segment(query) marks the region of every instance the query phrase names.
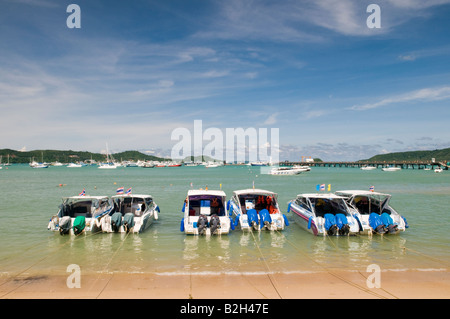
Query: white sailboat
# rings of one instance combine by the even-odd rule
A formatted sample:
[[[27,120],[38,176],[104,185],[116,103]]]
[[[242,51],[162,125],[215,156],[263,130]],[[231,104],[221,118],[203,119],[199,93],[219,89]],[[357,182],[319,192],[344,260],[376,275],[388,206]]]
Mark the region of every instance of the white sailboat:
[[[115,169],[120,165],[113,162],[110,157],[108,148],[108,144],[106,142],[106,163],[99,163],[98,169]]]

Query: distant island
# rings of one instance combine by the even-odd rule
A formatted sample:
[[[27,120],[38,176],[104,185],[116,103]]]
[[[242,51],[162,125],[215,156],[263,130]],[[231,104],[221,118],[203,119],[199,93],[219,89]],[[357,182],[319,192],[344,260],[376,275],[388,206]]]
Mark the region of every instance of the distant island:
[[[418,161],[424,161],[422,162],[430,161],[434,158],[436,162],[450,162],[450,148],[444,148],[446,149],[441,149],[426,151],[417,151],[397,152],[377,155],[365,160],[361,160],[361,162],[384,162],[382,161],[391,162],[404,162],[411,161],[409,162]]]
[[[73,162],[86,162],[91,160],[97,162],[103,162],[106,158],[106,154],[84,151],[62,150],[36,150],[24,152],[10,149],[0,149],[0,155],[2,158],[2,165],[8,162],[12,164],[17,163],[28,163],[33,159],[38,162],[45,162],[49,163],[56,162],[68,163]],[[436,162],[450,162],[450,148],[425,151],[416,151],[398,152],[376,155],[371,158],[357,161],[358,162],[394,162],[419,161],[428,162],[434,158]],[[111,154],[116,160],[137,161],[170,161],[170,159],[145,154],[138,151],[125,151]],[[198,161],[198,158],[191,157],[187,157],[182,162]],[[314,158],[314,162],[321,162],[319,158]],[[209,158],[206,160],[213,160]]]
[[[38,162],[44,162],[48,163],[57,162],[65,163],[78,162],[85,162],[89,161],[102,162],[106,160],[106,154],[88,152],[86,151],[58,150],[36,150],[23,152],[10,149],[0,149],[0,156],[2,156],[2,165],[8,162],[12,164],[18,164],[29,163],[33,159]],[[125,151],[123,152],[111,154],[116,160],[147,161],[166,161],[167,159],[149,155],[147,155],[138,151]]]

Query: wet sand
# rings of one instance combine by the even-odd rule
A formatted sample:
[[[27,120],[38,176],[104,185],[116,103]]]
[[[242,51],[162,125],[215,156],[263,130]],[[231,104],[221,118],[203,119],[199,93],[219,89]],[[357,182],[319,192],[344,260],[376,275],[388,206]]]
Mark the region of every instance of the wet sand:
[[[138,273],[140,274],[125,274],[121,273],[85,275],[81,277],[80,288],[68,288],[66,281],[69,275],[34,275],[28,276],[24,274],[14,278],[0,277],[0,298],[5,299],[259,299],[403,299],[450,299],[450,271],[444,270],[386,271],[381,272],[380,288],[367,288],[367,277],[371,274],[355,271],[330,271],[309,273],[281,274],[257,274],[247,275],[243,274],[205,275],[165,275]]]

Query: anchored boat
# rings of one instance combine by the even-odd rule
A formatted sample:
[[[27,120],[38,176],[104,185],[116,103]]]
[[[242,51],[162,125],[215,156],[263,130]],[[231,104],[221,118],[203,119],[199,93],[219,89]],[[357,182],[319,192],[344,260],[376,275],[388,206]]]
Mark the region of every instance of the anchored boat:
[[[270,191],[258,189],[245,189],[243,190],[238,190],[233,192],[232,198],[228,201],[227,205],[230,215],[234,215],[234,226],[240,227],[240,229],[249,231],[254,230],[259,230],[263,229],[270,230],[283,230],[289,223],[285,215],[280,212],[277,199],[278,195],[275,193]]]
[[[182,209],[184,216],[182,220],[181,219],[180,231],[185,232],[187,234],[199,235],[228,234],[233,226],[231,219],[227,216],[225,207],[226,199],[226,193],[220,190],[189,190]]]
[[[351,214],[358,220],[363,233],[368,233],[372,232],[380,234],[397,234],[402,231],[405,231],[408,226],[406,219],[402,216],[393,208],[389,204],[392,195],[377,192],[358,190],[346,190],[344,191],[337,191],[336,194],[345,198],[351,210]]]
[[[62,203],[59,207],[58,213],[50,218],[48,229],[54,231],[58,232],[62,235],[67,234],[73,234],[78,235],[84,232],[92,232],[101,231],[101,227],[102,219],[113,210],[112,200],[105,196],[94,196],[78,195],[80,196],[64,197]]]
[[[288,212],[292,211],[295,221],[303,228],[307,231],[315,235],[338,235],[342,236],[354,234],[358,234],[360,230],[356,219],[351,214],[344,197],[329,193],[330,194],[300,194],[293,200],[288,203]]]
[[[114,210],[102,220],[102,230],[105,232],[122,232],[127,233],[129,232],[140,233],[147,229],[153,222],[153,221],[158,219],[158,213],[160,210],[154,201],[152,195],[124,194],[113,196],[112,198],[114,205]]]

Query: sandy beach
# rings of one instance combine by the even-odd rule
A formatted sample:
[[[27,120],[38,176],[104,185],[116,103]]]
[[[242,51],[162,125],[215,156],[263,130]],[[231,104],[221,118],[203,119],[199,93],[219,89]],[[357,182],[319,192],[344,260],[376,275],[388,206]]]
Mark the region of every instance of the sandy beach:
[[[66,281],[68,276],[58,275],[42,275],[28,276],[24,274],[15,278],[2,277],[0,284],[0,295],[2,299],[262,299],[402,299],[445,299],[450,298],[450,271],[444,270],[388,271],[381,272],[380,288],[367,288],[367,278],[370,274],[357,271],[328,271],[311,273],[291,274],[271,274],[247,275],[243,274],[209,275],[187,275],[127,274],[119,273],[87,275],[81,277],[80,288],[68,288]]]

